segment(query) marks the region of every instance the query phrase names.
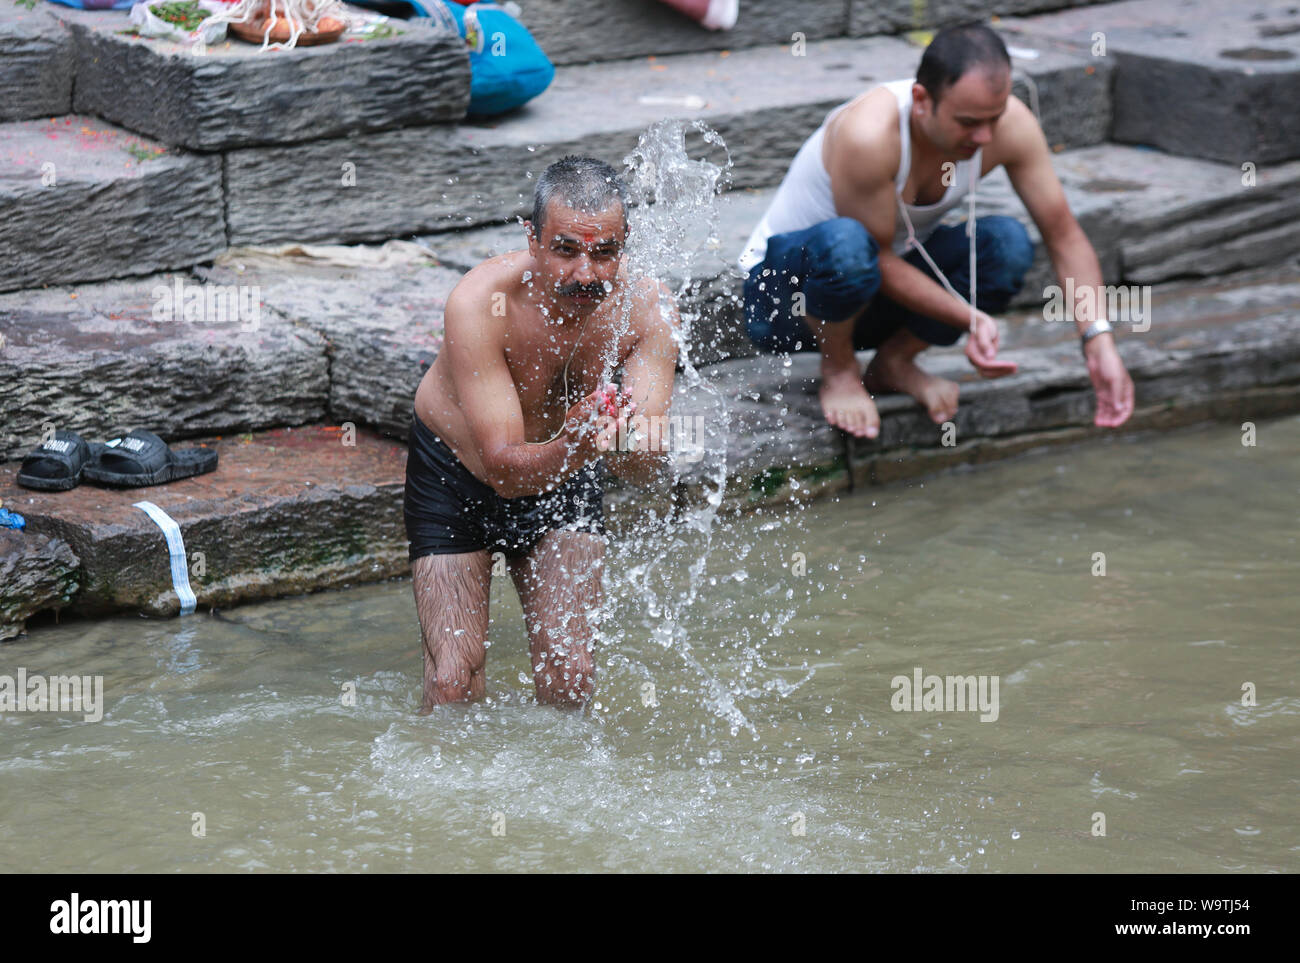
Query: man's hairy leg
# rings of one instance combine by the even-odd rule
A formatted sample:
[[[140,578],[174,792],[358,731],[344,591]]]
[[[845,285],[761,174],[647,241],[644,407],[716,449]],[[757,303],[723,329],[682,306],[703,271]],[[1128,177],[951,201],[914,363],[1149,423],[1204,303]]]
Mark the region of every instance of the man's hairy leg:
[[[959,386],[955,382],[924,372],[913,360],[930,345],[905,329],[899,329],[881,344],[869,365],[864,380],[867,388],[874,393],[897,391],[909,394],[924,406],[935,423],[941,424],[955,417],[958,405]]]
[[[830,424],[858,437],[875,438],[879,430],[879,417],[875,406],[862,381],[862,374],[853,349],[853,332],[857,320],[865,307],[845,322],[824,322],[807,315],[804,319],[815,338],[821,355],[821,383],[819,398],[824,415]]]
[[[423,698],[420,714],[428,714],[436,704],[481,699],[485,692],[485,642],[487,637],[491,571],[491,558],[485,550],[468,553],[424,555],[412,562],[413,586],[423,642]]]
[[[594,691],[594,660],[592,650],[599,625],[605,540],[595,534],[555,530],[546,533],[528,556],[511,561],[511,574],[522,604],[530,639],[530,652],[539,702],[566,707],[581,707]]]

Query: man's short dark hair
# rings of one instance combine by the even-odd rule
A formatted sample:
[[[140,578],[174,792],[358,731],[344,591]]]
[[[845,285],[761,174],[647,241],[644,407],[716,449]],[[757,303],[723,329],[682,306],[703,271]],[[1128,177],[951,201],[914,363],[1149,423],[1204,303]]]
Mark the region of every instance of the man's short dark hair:
[[[1004,67],[1010,71],[1011,61],[1003,41],[991,28],[979,22],[944,28],[936,34],[924,52],[917,73],[916,81],[922,85],[937,104],[944,93],[972,68],[995,70]]]
[[[627,227],[627,206],[626,191],[619,173],[607,163],[591,157],[569,155],[550,165],[537,180],[531,221],[535,236],[540,240],[543,221],[551,200],[558,199],[565,207],[590,214],[601,213],[617,201],[622,210],[625,231]]]

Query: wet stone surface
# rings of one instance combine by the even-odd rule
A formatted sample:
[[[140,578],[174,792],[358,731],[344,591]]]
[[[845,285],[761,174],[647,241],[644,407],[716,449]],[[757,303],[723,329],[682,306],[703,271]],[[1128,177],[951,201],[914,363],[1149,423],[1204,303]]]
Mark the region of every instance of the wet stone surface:
[[[178,610],[163,531],[134,503],[148,500],[163,509],[180,527],[187,554],[190,583],[200,605],[225,606],[244,599],[296,593],[400,575],[406,570],[406,541],[401,512],[406,446],[364,431],[320,425],[172,444],[175,449],[200,444],[218,451],[219,461],[216,471],[163,485],[129,489],[105,489],[86,482],[69,492],[41,493],[16,485],[17,463],[0,464],[0,500],[27,519],[26,537],[47,536],[65,541],[82,563],[81,586],[73,605],[77,612],[89,614],[133,608],[152,614],[175,614]]]

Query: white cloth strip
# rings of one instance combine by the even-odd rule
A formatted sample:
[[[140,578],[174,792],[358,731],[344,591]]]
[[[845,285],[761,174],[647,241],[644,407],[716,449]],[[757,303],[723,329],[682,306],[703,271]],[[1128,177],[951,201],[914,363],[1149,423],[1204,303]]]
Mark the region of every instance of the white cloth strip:
[[[132,505],[146,513],[161,529],[165,537],[169,553],[171,572],[174,590],[180,602],[180,615],[192,614],[196,607],[196,598],[189,584],[186,556],[182,535],[178,525],[163,509],[150,501],[141,501]]]

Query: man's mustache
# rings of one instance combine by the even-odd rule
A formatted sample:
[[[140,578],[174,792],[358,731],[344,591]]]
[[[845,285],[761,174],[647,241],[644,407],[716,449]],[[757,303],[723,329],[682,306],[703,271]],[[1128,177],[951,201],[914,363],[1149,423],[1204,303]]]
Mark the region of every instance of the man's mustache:
[[[565,285],[560,285],[557,289],[559,294],[566,297],[579,296],[588,296],[596,298],[602,298],[608,293],[603,283],[596,282],[591,284],[576,283]]]

